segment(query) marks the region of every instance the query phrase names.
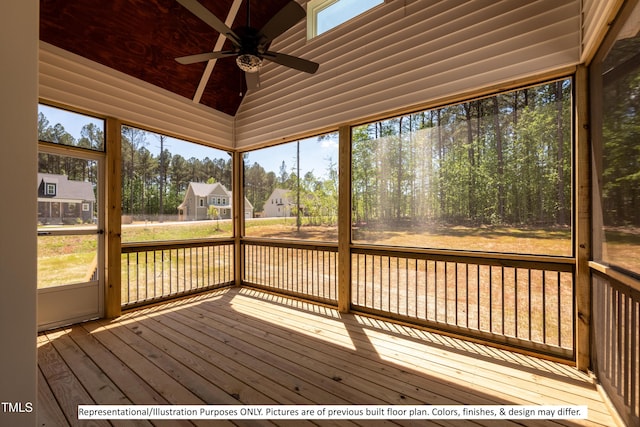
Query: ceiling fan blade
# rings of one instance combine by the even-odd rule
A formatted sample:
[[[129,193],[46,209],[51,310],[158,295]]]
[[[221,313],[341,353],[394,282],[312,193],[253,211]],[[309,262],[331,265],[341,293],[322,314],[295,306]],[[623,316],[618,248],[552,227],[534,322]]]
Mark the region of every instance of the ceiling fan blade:
[[[223,51],[221,52],[211,52],[186,56],[175,58],[175,60],[181,64],[190,64],[194,63],[207,61],[209,60],[237,55],[237,53],[232,51]]]
[[[175,0],[180,4],[215,30],[226,37],[235,45],[239,47],[240,45],[240,38],[222,21],[213,14],[213,13],[203,6],[196,0]]]
[[[285,54],[274,52],[268,51],[264,53],[264,58],[285,66],[301,71],[313,74],[318,70],[319,64],[311,61]]]
[[[246,72],[244,72],[247,86],[247,90],[254,90],[260,87],[259,74],[259,72],[252,73]]]
[[[306,16],[305,10],[295,1],[291,0],[266,23],[259,33],[267,40],[262,44],[267,44],[290,28]]]

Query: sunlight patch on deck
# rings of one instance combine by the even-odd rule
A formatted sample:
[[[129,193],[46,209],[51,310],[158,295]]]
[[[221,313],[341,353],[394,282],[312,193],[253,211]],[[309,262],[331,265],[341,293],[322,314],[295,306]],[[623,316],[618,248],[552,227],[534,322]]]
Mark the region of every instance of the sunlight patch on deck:
[[[341,320],[340,313],[336,310],[326,306],[316,304],[293,299],[286,297],[245,288],[241,288],[238,292],[237,298],[244,298],[249,297],[280,305],[283,314],[291,311],[298,314],[303,313],[313,316],[322,316],[323,322],[329,324],[332,329],[336,329],[343,333],[345,338],[349,336],[349,330]],[[285,321],[277,322],[273,319],[263,317],[258,313],[246,307],[246,305],[234,304],[232,299],[230,306],[236,311],[244,315],[254,317],[266,322],[271,322],[280,326],[305,335],[337,345],[352,350],[356,350],[356,347],[352,339],[346,338],[337,341],[335,337],[327,336],[324,332],[324,328],[322,324],[318,324],[317,327],[309,328],[301,328],[302,325],[294,323],[290,324]]]

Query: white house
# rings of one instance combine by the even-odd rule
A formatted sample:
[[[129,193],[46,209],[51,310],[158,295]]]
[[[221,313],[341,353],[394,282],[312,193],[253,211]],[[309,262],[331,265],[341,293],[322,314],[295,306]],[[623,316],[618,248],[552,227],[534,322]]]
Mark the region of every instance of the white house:
[[[190,182],[183,202],[178,207],[178,220],[183,221],[214,219],[228,219],[232,218],[232,193],[228,190],[220,183],[209,184],[205,183]],[[244,207],[245,217],[250,219],[253,215],[253,207],[245,196],[244,203]],[[212,218],[209,211],[210,207],[217,209],[217,218]]]
[[[263,217],[288,217],[292,216],[292,210],[295,208],[296,204],[291,198],[291,194],[290,190],[275,188],[265,203],[263,211],[264,212]],[[294,210],[293,214],[295,214]]]

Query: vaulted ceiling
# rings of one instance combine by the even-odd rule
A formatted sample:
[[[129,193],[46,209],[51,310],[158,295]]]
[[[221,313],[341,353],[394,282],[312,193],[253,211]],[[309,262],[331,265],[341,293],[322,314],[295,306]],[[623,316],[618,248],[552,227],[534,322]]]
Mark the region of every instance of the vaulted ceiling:
[[[270,49],[319,63],[320,70],[312,76],[270,61],[261,70],[261,87],[246,93],[244,77],[232,58],[181,66],[174,58],[228,48],[230,42],[174,0],[40,0],[39,93],[41,101],[105,117],[113,117],[137,126],[213,146],[234,149],[250,149],[336,129],[340,124],[361,122],[397,111],[409,111],[464,97],[487,93],[527,82],[567,75],[597,45],[597,29],[606,24],[613,0],[542,0],[508,1],[428,0],[385,0],[382,4],[318,37],[307,41],[304,19],[273,40]],[[234,31],[246,25],[246,0],[197,0]],[[251,26],[259,29],[286,5],[289,0],[251,0]],[[308,0],[293,0],[305,7]]]
[[[220,34],[214,30],[174,0],[40,0],[40,39],[46,42],[189,99],[195,99],[205,105],[230,115],[235,115],[246,92],[246,85],[243,73],[236,65],[234,57],[218,59],[212,69],[207,70],[207,63],[182,65],[175,61],[175,57],[213,51]],[[232,29],[245,26],[247,21],[246,0],[199,0],[202,4],[224,22],[233,17]],[[261,28],[289,0],[252,0],[250,7],[250,22],[252,27]],[[224,40],[223,50],[231,48],[230,41]]]

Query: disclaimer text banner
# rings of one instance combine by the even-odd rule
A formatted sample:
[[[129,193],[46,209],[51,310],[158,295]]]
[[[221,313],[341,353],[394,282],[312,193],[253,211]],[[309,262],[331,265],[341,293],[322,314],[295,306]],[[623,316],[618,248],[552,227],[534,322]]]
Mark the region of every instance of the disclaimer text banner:
[[[78,410],[78,419],[243,419],[336,419],[413,419],[417,420],[434,419],[541,419],[585,419],[589,416],[587,406],[528,406],[506,405],[325,405],[79,405]]]

